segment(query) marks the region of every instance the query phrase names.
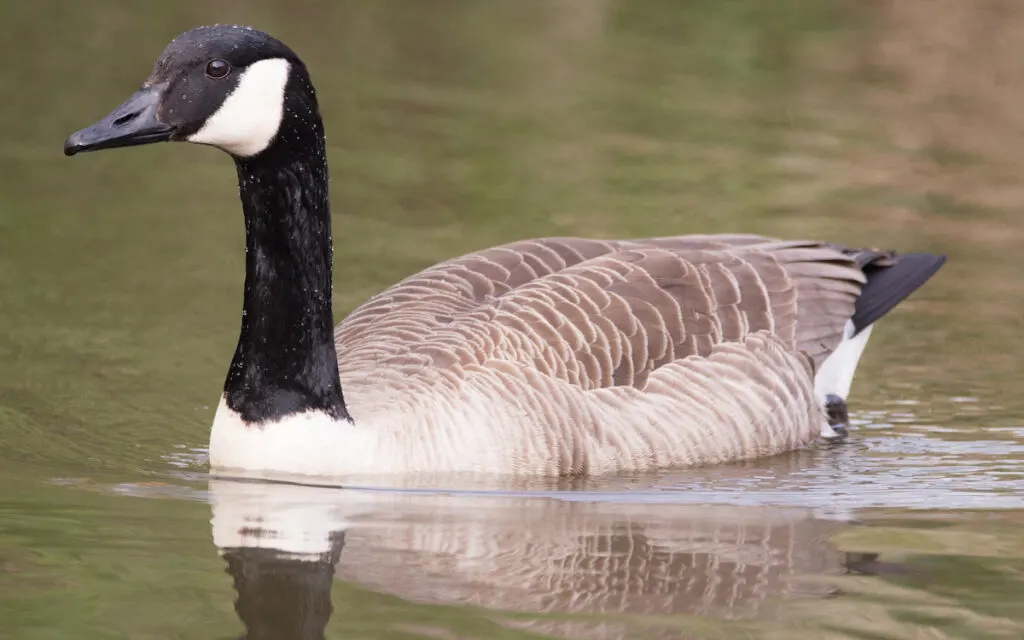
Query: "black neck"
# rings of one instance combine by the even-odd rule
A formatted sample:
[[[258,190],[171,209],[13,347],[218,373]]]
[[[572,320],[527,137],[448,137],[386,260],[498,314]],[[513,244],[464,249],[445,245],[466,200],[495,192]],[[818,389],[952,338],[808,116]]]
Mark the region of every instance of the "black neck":
[[[332,243],[325,141],[311,86],[308,95],[290,96],[289,101],[306,99],[307,105],[288,105],[293,118],[286,120],[270,148],[252,158],[235,158],[246,229],[246,272],[241,333],[225,386],[226,404],[248,422],[272,421],[307,410],[322,410],[337,419],[349,419],[342,396],[333,332],[332,295]]]

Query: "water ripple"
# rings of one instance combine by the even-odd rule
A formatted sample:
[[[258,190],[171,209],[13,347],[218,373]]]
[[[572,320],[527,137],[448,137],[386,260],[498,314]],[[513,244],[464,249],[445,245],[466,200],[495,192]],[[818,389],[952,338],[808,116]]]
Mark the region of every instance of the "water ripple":
[[[526,496],[572,501],[619,502],[662,504],[717,504],[751,506],[773,505],[810,508],[818,518],[846,520],[855,518],[858,510],[868,508],[938,509],[1024,509],[1024,427],[1005,426],[960,428],[923,424],[913,410],[914,402],[901,402],[897,410],[862,412],[851,419],[854,430],[846,444],[818,446],[765,460],[636,476],[621,476],[574,480],[502,479],[458,476],[404,478],[360,477],[345,485],[351,490]],[[174,477],[198,481],[205,476],[206,450],[183,447],[164,457]]]

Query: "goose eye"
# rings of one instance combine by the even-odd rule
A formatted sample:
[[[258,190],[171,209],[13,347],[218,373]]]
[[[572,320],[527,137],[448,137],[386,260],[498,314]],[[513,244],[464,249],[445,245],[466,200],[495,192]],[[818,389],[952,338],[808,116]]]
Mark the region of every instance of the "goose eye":
[[[219,59],[214,59],[208,63],[205,70],[205,74],[209,77],[215,79],[224,78],[231,70],[230,64],[223,60]]]

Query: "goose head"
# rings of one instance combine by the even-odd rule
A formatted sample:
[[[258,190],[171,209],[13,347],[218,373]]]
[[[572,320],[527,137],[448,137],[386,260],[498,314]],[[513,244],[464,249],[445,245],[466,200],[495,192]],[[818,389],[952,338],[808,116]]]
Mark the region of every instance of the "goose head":
[[[289,133],[322,133],[315,94],[304,64],[290,48],[268,34],[247,27],[219,25],[195,28],[174,39],[159,57],[150,75],[130,98],[97,123],[73,134],[65,141],[64,152],[68,156],[83,152],[169,141],[185,141],[218,147],[240,160],[262,154],[273,147],[286,147],[297,142]]]

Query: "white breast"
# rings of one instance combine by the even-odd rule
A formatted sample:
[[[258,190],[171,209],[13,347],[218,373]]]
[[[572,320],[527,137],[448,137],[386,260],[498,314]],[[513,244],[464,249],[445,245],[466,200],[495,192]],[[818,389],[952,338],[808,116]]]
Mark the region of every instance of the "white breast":
[[[481,396],[475,402],[473,390],[464,390],[459,411],[447,411],[448,399],[442,397],[420,403],[413,412],[399,405],[376,406],[370,411],[361,411],[358,401],[352,407],[358,422],[338,421],[321,411],[308,411],[287,416],[277,421],[254,424],[247,423],[221,399],[212,427],[209,452],[211,469],[215,474],[285,480],[294,476],[316,476],[327,480],[341,476],[423,472],[524,473],[521,456],[510,455],[531,429],[520,420],[511,421],[499,404]],[[513,424],[520,428],[490,430],[486,424]],[[544,473],[542,469],[524,470],[529,473]],[[539,462],[545,457],[538,455],[535,460]]]

